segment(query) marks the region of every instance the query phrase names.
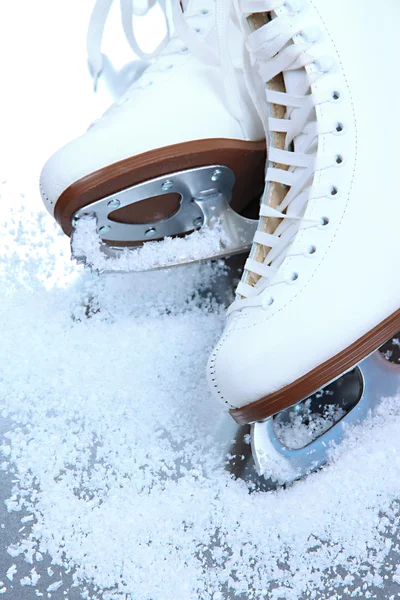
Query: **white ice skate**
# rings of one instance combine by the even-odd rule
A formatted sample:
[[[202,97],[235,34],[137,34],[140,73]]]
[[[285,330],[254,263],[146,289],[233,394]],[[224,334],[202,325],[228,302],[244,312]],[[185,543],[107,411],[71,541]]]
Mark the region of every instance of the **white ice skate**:
[[[223,21],[226,31],[216,28],[216,8],[214,0],[190,0],[183,13],[179,0],[171,0],[174,35],[168,35],[152,58],[142,54],[132,31],[132,0],[121,2],[124,30],[131,47],[143,57],[119,74],[114,72],[107,58],[101,54],[101,38],[112,0],[98,0],[89,29],[88,43],[90,68],[95,81],[103,72],[119,100],[85,133],[55,153],[46,164],[41,175],[41,193],[47,209],[69,237],[80,218],[88,215],[95,220],[103,251],[108,257],[126,256],[127,249],[167,237],[181,237],[205,226],[219,225],[220,244],[202,258],[213,258],[250,249],[257,221],[240,215],[254,200],[257,204],[256,216],[264,183],[265,161],[265,143],[263,126],[247,91],[243,67],[244,38],[238,25],[230,18]],[[219,54],[220,37],[229,40],[234,77],[225,76]],[[179,262],[187,262],[184,257]]]
[[[223,334],[210,359],[208,372],[211,388],[238,423],[253,423],[253,452],[262,473],[286,480],[297,478],[327,461],[330,442],[341,442],[345,424],[361,422],[382,396],[393,396],[400,388],[400,369],[373,352],[400,330],[400,280],[398,273],[400,204],[397,191],[399,121],[392,107],[400,94],[400,81],[393,71],[393,58],[398,53],[397,24],[400,18],[400,4],[395,0],[386,0],[378,6],[371,0],[349,2],[345,0],[243,0],[239,1],[249,50],[265,84],[269,117],[266,123],[269,160],[257,234]],[[303,447],[294,449],[278,439],[275,415],[290,408],[356,367],[361,390],[359,399],[346,407],[330,429]],[[339,399],[340,380],[333,392]]]

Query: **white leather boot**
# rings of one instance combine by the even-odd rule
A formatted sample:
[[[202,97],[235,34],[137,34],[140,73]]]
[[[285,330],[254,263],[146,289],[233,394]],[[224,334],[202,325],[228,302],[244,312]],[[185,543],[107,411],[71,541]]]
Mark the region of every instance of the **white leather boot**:
[[[398,24],[400,20],[400,4],[395,0],[383,0],[379,7],[371,0],[239,0],[239,6],[247,36],[247,45],[266,87],[268,161],[265,192],[262,201],[258,231],[237,292],[237,298],[229,310],[226,328],[209,361],[208,373],[211,389],[239,424],[262,421],[303,399],[352,368],[400,330],[400,278],[398,274],[400,205],[396,181],[399,159],[400,122],[396,113],[396,103],[400,93],[400,81],[392,66],[398,51]]]
[[[189,233],[209,221],[216,195],[221,192],[229,201],[232,190],[231,209],[239,212],[253,200],[258,202],[264,185],[265,145],[263,126],[246,89],[242,60],[244,41],[240,27],[230,19],[227,33],[235,74],[234,81],[225,82],[219,56],[219,41],[222,33],[216,29],[215,0],[191,0],[183,12],[179,0],[171,0],[174,34],[163,41],[155,57],[139,62],[128,75],[135,80],[109,110],[82,135],[54,154],[45,165],[40,178],[41,195],[47,209],[68,236],[72,234],[76,220],[88,213],[96,218],[98,233],[109,249],[140,245],[147,241]],[[107,70],[107,62],[100,52],[102,32],[112,0],[98,1],[89,33],[89,59],[93,76],[97,79],[102,69]],[[122,14],[125,33],[133,48],[140,53],[130,28],[132,24],[132,0],[124,0]],[[121,81],[114,82],[117,96],[121,90]],[[250,247],[256,224],[245,244]]]

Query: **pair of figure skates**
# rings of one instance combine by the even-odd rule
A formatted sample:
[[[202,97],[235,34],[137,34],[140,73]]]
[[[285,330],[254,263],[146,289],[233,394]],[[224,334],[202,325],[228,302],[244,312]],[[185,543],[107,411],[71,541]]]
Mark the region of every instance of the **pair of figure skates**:
[[[400,6],[397,0],[384,0],[379,7],[371,0],[192,0],[182,5],[178,0],[158,4],[167,16],[167,33],[154,55],[146,55],[137,44],[132,24],[134,16],[150,9],[154,0],[140,10],[131,0],[120,0],[124,34],[140,59],[116,74],[101,50],[101,38],[112,0],[97,0],[89,28],[88,43],[89,64],[94,79],[107,75],[115,91],[116,102],[86,133],[50,157],[41,174],[41,192],[45,205],[67,235],[71,235],[78,220],[87,214],[94,220],[107,257],[168,236],[181,236],[218,222],[224,233],[219,250],[207,259],[250,250],[234,303],[229,307],[226,328],[209,361],[208,376],[213,392],[239,424],[253,423],[253,450],[259,469],[267,475],[272,460],[285,481],[302,475],[327,461],[330,441],[340,442],[345,423],[360,423],[381,397],[396,394],[400,382],[395,366],[375,351],[400,329],[400,278],[398,274],[400,203],[396,193],[397,147],[400,127],[395,108],[400,94],[400,79],[394,69],[398,47],[397,24],[400,20]],[[339,421],[303,449],[288,448],[274,433],[274,415],[287,410],[357,366],[360,396]],[[259,219],[249,218],[256,205]]]

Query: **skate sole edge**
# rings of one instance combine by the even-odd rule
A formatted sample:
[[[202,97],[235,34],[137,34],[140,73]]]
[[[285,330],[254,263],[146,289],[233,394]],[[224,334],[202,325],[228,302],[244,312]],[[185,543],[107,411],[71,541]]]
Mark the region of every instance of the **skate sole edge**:
[[[238,424],[243,425],[264,420],[283,410],[300,402],[357,366],[362,360],[377,350],[400,330],[400,309],[399,309],[351,345],[323,363],[310,372],[290,384],[271,394],[240,408],[231,409],[229,413]]]
[[[220,138],[215,138],[182,143],[153,150],[119,161],[96,171],[74,182],[61,194],[55,205],[54,216],[66,235],[71,236],[73,232],[72,218],[75,212],[91,203],[135,185],[173,172],[216,164],[222,164],[232,169],[236,178],[231,205],[236,212],[240,212],[255,199],[259,200],[263,191],[266,159],[265,140],[255,142]],[[166,198],[173,195],[164,194],[156,197],[160,199],[160,210],[164,210]],[[107,240],[107,245],[121,245],[120,243]],[[124,242],[124,246],[137,245],[137,242]],[[169,205],[173,207],[173,199],[169,198]],[[154,198],[150,198],[153,204],[157,208]],[[148,220],[149,226],[154,222]]]

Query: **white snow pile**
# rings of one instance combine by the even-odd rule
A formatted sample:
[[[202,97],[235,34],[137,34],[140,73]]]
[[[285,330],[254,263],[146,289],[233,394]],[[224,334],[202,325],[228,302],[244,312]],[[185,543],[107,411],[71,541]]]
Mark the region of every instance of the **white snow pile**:
[[[327,431],[345,415],[345,411],[338,405],[327,405],[324,411],[320,414],[312,412],[310,399],[308,398],[299,414],[295,409],[289,411],[289,419],[285,421],[281,420],[278,415],[274,422],[274,430],[277,436],[283,444],[292,449],[299,449],[304,447]]]
[[[303,598],[382,598],[382,586],[387,579],[400,592],[397,564],[400,485],[400,399],[384,400],[375,418],[356,429],[328,467],[285,489],[270,492],[252,491],[244,480],[235,480],[226,468],[226,458],[214,440],[215,429],[223,422],[220,409],[209,395],[204,374],[207,357],[223,326],[223,310],[211,293],[216,279],[225,277],[222,266],[201,265],[143,274],[94,275],[70,262],[68,241],[58,234],[49,216],[31,214],[28,208],[11,208],[25,201],[1,187],[0,301],[0,414],[11,423],[0,445],[0,469],[12,475],[14,488],[7,502],[8,511],[20,511],[26,531],[8,547],[12,556],[22,555],[32,566],[30,577],[21,579],[16,568],[1,577],[0,593],[6,595],[10,584],[39,585],[36,564],[46,553],[73,578],[73,585],[80,585],[85,598],[109,600],[218,600],[229,598],[292,600]],[[62,584],[59,576],[50,593]]]
[[[85,262],[94,270],[101,272],[111,271],[116,272],[131,272],[144,271],[187,263],[205,259],[220,254],[224,245],[227,241],[226,233],[220,221],[216,221],[212,227],[203,227],[183,237],[174,238],[170,237],[160,241],[151,241],[139,248],[121,249],[119,256],[107,256],[102,250],[103,243],[96,231],[96,220],[92,218],[82,218],[77,222],[72,243],[73,255],[78,258],[84,257]]]

